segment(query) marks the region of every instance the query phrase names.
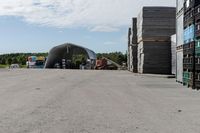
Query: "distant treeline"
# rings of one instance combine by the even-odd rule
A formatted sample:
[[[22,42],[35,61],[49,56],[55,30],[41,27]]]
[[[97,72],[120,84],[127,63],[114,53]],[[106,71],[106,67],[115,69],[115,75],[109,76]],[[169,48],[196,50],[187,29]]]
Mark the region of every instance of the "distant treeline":
[[[15,64],[26,65],[27,58],[30,56],[45,56],[45,57],[49,54],[47,53],[12,53],[10,54],[4,54],[0,55],[0,64],[5,65]]]
[[[17,64],[15,63],[22,65],[26,65],[27,58],[30,56],[43,56],[47,57],[48,55],[48,53],[12,53],[10,54],[4,54],[0,55],[0,64],[4,65]],[[127,55],[120,52],[114,52],[110,53],[97,53],[97,58],[100,59],[100,58],[105,57],[112,60],[117,63],[119,64],[123,64],[122,63],[127,61]]]

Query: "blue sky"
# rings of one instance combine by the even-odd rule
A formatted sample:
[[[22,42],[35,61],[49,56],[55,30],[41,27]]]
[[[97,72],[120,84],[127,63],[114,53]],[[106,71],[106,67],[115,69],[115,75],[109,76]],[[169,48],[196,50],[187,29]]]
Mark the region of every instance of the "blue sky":
[[[19,18],[15,17],[5,16],[4,17],[0,17],[0,37],[1,35],[0,43],[1,43],[0,47],[1,47],[0,51],[1,53],[22,52],[46,52],[54,46],[68,42],[70,42],[83,46],[90,48],[97,52],[103,52],[120,51],[124,52],[126,50],[126,46],[125,42],[126,40],[126,36],[125,36],[127,31],[126,27],[123,28],[116,32],[98,32],[86,30],[83,28],[72,28],[74,29],[68,28],[58,28],[54,27],[42,26],[35,24],[30,24],[23,21]]]
[[[123,0],[125,1],[117,0],[8,0],[4,1],[0,1],[0,54],[6,53],[27,52],[47,52],[54,46],[68,42],[74,43],[91,49],[97,52],[111,52],[118,51],[125,52],[127,47],[127,30],[131,23],[131,18],[137,16],[142,6],[175,6],[174,0],[165,0],[163,3],[158,0],[143,0],[143,2],[139,2],[135,0]]]

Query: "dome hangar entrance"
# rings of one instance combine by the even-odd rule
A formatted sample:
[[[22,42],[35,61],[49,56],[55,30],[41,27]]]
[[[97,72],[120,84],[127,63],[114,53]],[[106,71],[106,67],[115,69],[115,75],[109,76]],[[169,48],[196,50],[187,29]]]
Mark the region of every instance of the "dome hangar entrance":
[[[93,51],[87,48],[70,43],[64,43],[66,44],[59,45],[55,47],[54,47],[50,50],[45,64],[45,68],[48,69],[54,69],[52,68],[61,69],[93,69],[95,68],[96,58],[96,53]]]

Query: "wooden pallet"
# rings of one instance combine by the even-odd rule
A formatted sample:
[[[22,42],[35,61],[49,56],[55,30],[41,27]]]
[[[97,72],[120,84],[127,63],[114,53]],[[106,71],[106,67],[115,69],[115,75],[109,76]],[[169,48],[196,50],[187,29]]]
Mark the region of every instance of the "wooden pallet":
[[[170,38],[170,36],[167,40],[166,37],[162,38],[163,37],[151,38],[150,37],[148,38],[143,39],[145,38],[138,38],[138,43],[143,42],[171,42]]]

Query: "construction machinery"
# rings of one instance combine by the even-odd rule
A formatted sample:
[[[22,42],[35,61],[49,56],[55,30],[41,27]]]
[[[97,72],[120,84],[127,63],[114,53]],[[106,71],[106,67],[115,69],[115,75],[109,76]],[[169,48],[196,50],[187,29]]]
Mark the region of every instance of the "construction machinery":
[[[95,69],[98,70],[123,70],[126,68],[113,61],[105,57],[101,57],[103,58],[96,60],[96,65]]]
[[[44,68],[45,63],[46,59],[44,56],[37,56],[39,57],[35,56],[29,56],[26,64],[27,66],[27,68]]]

